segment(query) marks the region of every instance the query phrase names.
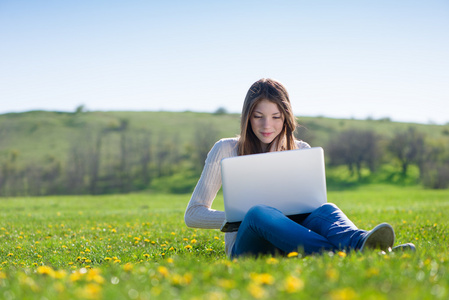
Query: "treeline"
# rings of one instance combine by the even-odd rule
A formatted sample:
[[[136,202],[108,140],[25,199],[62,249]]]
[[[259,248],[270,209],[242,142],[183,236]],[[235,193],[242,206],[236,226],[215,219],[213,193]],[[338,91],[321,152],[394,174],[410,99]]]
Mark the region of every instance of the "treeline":
[[[59,194],[92,194],[123,193],[149,189],[168,192],[185,193],[192,190],[198,179],[208,152],[215,141],[222,137],[214,124],[199,124],[195,127],[193,138],[187,142],[180,138],[181,131],[177,134],[167,134],[162,131],[154,132],[149,129],[141,129],[131,128],[129,119],[123,119],[115,126],[108,126],[104,128],[92,127],[83,128],[70,138],[70,144],[64,158],[47,155],[43,161],[24,164],[19,162],[21,154],[16,151],[10,151],[7,157],[0,162],[0,196],[54,195]],[[314,145],[314,132],[306,126],[298,129],[297,137],[308,142],[313,146],[321,146],[325,149],[328,170],[345,167],[354,181],[363,181],[385,170],[382,168],[388,165],[396,177],[408,178],[411,167],[420,171],[416,181],[428,188],[440,189],[449,187],[449,132],[440,139],[430,138],[412,126],[407,129],[385,136],[371,130],[353,129],[344,129],[336,132],[323,145]]]
[[[380,135],[371,130],[361,130],[351,129],[343,131],[330,140],[326,148],[329,159],[329,166],[334,166],[345,165],[352,175],[356,176],[358,180],[362,180],[362,170],[368,170],[373,175],[382,165],[397,166],[396,174],[403,179],[407,178],[410,167],[415,165],[419,170],[419,174],[418,181],[426,187],[434,189],[441,189],[449,187],[449,139],[434,140],[428,139],[425,134],[420,132],[415,127],[409,127],[408,129],[396,132],[389,138]]]
[[[109,126],[103,129],[93,128],[85,128],[75,136],[70,137],[70,145],[65,161],[53,156],[46,156],[44,161],[23,165],[19,164],[19,155],[17,151],[11,151],[8,158],[0,163],[0,196],[19,196],[69,194],[94,194],[125,193],[152,188],[156,190],[181,193],[189,191],[192,187],[194,179],[200,174],[203,163],[211,146],[218,138],[218,133],[211,125],[203,126],[197,126],[195,137],[190,143],[179,143],[179,136],[160,133],[155,136],[152,131],[144,129],[138,130],[130,128],[128,120],[122,120],[118,126]]]

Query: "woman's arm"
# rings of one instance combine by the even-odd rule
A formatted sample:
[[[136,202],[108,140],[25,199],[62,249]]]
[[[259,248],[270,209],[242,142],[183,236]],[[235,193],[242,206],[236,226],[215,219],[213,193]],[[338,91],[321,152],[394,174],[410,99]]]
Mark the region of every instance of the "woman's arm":
[[[210,208],[222,184],[221,173],[221,160],[226,157],[234,156],[236,153],[235,149],[236,141],[235,139],[225,139],[217,142],[209,152],[200,178],[196,186],[186,210],[184,218],[185,222],[188,227],[220,229],[225,219],[225,215],[223,211],[218,211]]]

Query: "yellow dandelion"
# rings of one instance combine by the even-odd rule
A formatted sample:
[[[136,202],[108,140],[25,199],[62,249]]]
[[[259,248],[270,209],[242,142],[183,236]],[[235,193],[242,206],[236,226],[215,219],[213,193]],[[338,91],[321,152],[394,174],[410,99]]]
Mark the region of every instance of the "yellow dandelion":
[[[70,274],[69,279],[70,281],[74,282],[79,281],[82,277],[82,273],[78,272],[74,272]]]
[[[292,257],[296,257],[300,254],[297,252],[292,252],[288,253],[287,257],[291,258]]]
[[[226,279],[222,279],[218,281],[218,285],[223,288],[227,289],[231,289],[235,288],[236,284],[236,282],[232,280]]]
[[[144,239],[144,242],[149,243],[151,241],[148,239]]]
[[[174,251],[175,249],[173,246],[169,248],[169,251]]]
[[[37,268],[37,272],[38,274],[47,275],[53,277],[54,271],[51,267],[47,266],[40,266]]]
[[[52,277],[56,279],[61,279],[65,278],[67,274],[65,270],[58,270],[54,272]]]
[[[118,231],[114,228],[112,229],[111,230],[112,233],[116,233]]]
[[[173,258],[168,258],[167,261],[169,263],[173,263],[174,262]]]
[[[101,273],[99,269],[93,268],[86,273],[86,280],[90,282],[95,282],[99,284],[103,284],[105,281],[105,280],[101,275]]]
[[[132,271],[133,267],[134,266],[130,263],[126,263],[123,267],[123,270],[127,272],[128,272]]]
[[[216,236],[214,236],[215,241],[216,240],[219,240],[220,238]]]
[[[192,246],[190,245],[186,245],[184,248],[188,250],[192,249]]]
[[[339,278],[339,274],[338,270],[337,270],[333,268],[330,268],[326,270],[326,274],[327,278],[331,280],[332,281],[337,281]]]
[[[143,255],[145,258],[149,258],[151,256],[149,254],[145,254]]]
[[[190,242],[192,244],[194,244],[198,241],[196,239],[192,239]]]
[[[7,256],[10,257],[15,255],[12,253],[8,253]]]
[[[280,261],[279,260],[273,257],[271,257],[267,259],[266,262],[268,264],[276,264]]]
[[[110,261],[113,259],[109,257],[105,257],[104,260],[106,261]]]
[[[304,287],[304,281],[301,279],[291,275],[285,279],[284,287],[286,292],[289,293],[293,293],[302,290]]]
[[[345,252],[341,251],[340,251],[336,254],[339,254],[337,255],[343,258],[347,256],[347,254]]]
[[[349,288],[344,288],[332,291],[331,291],[330,295],[332,300],[347,300],[356,299],[358,296],[356,292],[353,289]]]
[[[274,281],[275,281],[273,276],[267,273],[251,273],[250,276],[251,279],[254,283],[262,285],[270,285],[274,283]]]
[[[186,272],[183,276],[183,279],[185,284],[190,284],[193,278],[193,275],[192,274],[188,272],[187,274]]]
[[[171,235],[176,235],[176,233],[175,232],[171,232]]]
[[[250,293],[254,298],[258,299],[266,297],[266,292],[264,288],[259,285],[254,283],[250,283],[247,288]]]
[[[99,299],[101,294],[102,289],[101,289],[100,285],[93,283],[89,283],[83,289],[82,288],[80,293],[84,298],[91,299]]]
[[[157,269],[157,270],[161,275],[165,277],[169,275],[169,271],[166,267],[162,266],[159,266]]]

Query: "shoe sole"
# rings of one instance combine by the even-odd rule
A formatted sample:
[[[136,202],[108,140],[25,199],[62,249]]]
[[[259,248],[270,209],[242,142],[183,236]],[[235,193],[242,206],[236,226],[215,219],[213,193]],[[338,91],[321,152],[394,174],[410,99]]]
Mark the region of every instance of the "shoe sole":
[[[384,251],[390,251],[394,244],[395,236],[393,228],[388,223],[383,223],[378,225],[368,233],[366,237],[364,242],[359,250],[362,252],[366,249],[378,249]]]
[[[412,243],[405,243],[407,244],[402,244],[392,248],[391,252],[401,252],[399,251],[406,252],[404,251],[416,252],[416,246]]]

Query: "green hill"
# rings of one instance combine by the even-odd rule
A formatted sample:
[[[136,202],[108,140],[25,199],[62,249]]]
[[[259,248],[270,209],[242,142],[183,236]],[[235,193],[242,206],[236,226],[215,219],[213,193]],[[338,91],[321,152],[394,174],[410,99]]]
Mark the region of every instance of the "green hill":
[[[224,137],[232,137],[238,135],[240,118],[239,114],[220,114],[189,112],[82,112],[73,113],[39,111],[21,112],[0,115],[0,187],[4,187],[0,195],[64,193],[83,193],[125,192],[137,189],[147,189],[157,179],[185,175],[169,182],[179,182],[189,178],[197,178],[206,154],[215,141]],[[403,132],[411,127],[424,136],[429,143],[448,145],[449,126],[402,123],[380,120],[335,119],[320,117],[299,117],[298,137],[314,146],[322,146],[326,151],[329,143],[346,130],[373,131],[384,144],[398,132]],[[66,180],[69,176],[78,178],[76,188]],[[97,185],[102,182],[110,182],[99,189]],[[59,181],[57,187],[49,188],[55,181]],[[184,188],[191,189],[193,179]],[[138,180],[142,175],[146,180]],[[39,182],[33,183],[37,177]]]

